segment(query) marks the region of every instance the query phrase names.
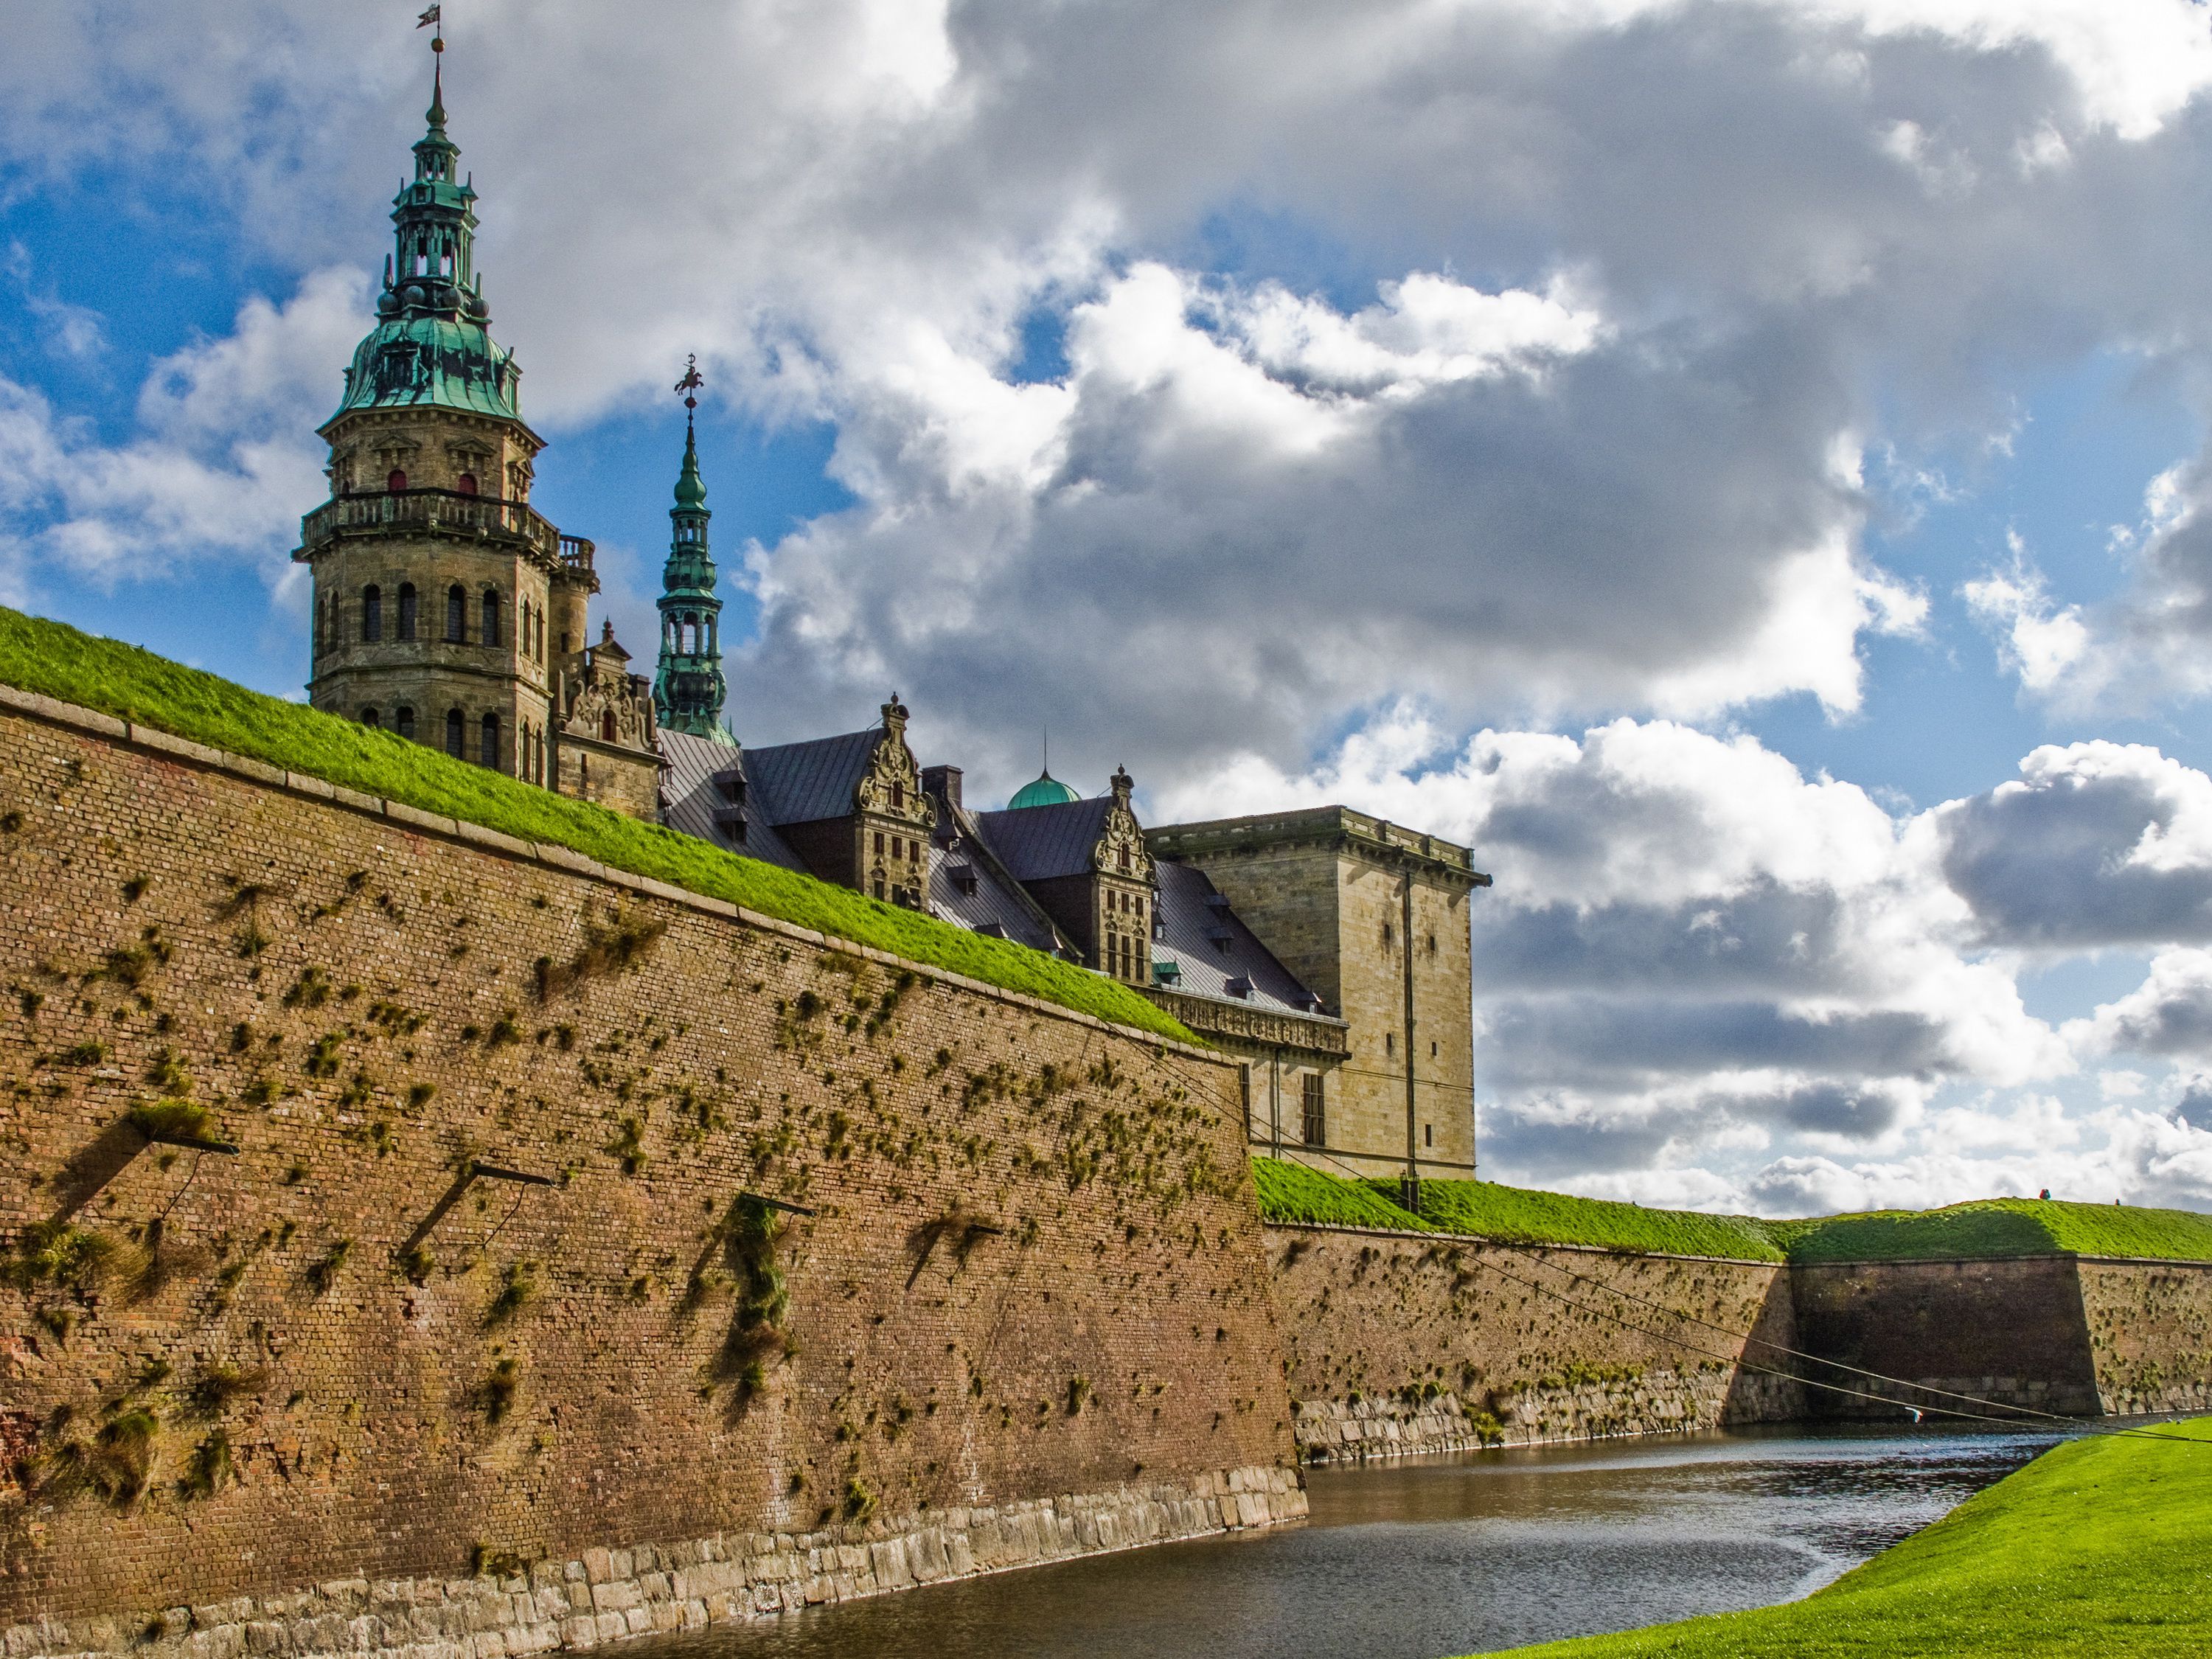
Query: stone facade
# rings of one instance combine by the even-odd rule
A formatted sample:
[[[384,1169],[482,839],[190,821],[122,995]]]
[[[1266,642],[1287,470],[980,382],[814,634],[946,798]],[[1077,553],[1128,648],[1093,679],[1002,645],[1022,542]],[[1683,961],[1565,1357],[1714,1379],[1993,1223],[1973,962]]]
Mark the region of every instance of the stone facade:
[[[1349,1055],[1335,1071],[1322,1124],[1327,1167],[1385,1175],[1407,1170],[1409,1153],[1420,1169],[1459,1175],[1475,1167],[1469,895],[1490,879],[1474,869],[1468,850],[1341,806],[1152,829],[1146,837],[1155,855],[1200,867],[1271,951],[1349,1028]]]
[[[828,1555],[967,1525],[955,1517],[1049,1500],[1061,1528],[1157,1501],[1165,1532],[1227,1522],[1221,1484],[1236,1492],[1237,1522],[1295,1514],[1295,1450],[1231,1067],[1215,1056],[836,942],[638,878],[15,692],[0,721],[0,1223],[18,1271],[0,1296],[0,1416],[15,1481],[0,1498],[0,1624],[112,1618],[108,1633],[172,1630],[167,1609],[216,1605],[201,1650],[264,1650],[295,1619],[367,1647],[446,1640],[477,1616],[550,1643],[557,1610],[494,1581],[452,1589],[471,1565],[588,1563],[588,1550],[675,1547],[633,1578],[655,1622],[707,1597],[658,1583],[693,1540],[743,1536],[775,1574],[732,1576],[719,1595],[829,1577]],[[376,1598],[397,1580],[424,1609],[401,1628]],[[569,1597],[568,1567],[531,1566],[529,1589]],[[1133,1518],[1095,1535],[1143,1536]]]
[[[1686,1431],[1803,1416],[1801,1390],[1753,1367],[1788,1370],[1788,1362],[1725,1334],[1747,1329],[1765,1343],[1796,1346],[1786,1269],[1773,1264],[1619,1254],[1571,1247],[1522,1248],[1468,1239],[1316,1226],[1269,1225],[1267,1243],[1301,1455],[1314,1462]]]
[[[2212,1411],[2212,1263],[2160,1263],[2078,1258],[2075,1267],[2102,1409],[2114,1413]]]

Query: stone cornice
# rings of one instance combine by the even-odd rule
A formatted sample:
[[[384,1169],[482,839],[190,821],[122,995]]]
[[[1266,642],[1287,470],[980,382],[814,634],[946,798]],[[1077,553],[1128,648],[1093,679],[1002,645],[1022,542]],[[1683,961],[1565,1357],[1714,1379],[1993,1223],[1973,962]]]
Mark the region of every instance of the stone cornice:
[[[1146,831],[1147,843],[1157,856],[1171,859],[1276,845],[1317,845],[1331,847],[1391,868],[1412,866],[1431,878],[1462,889],[1491,885],[1491,877],[1474,869],[1471,849],[1340,805],[1325,807],[1152,828]]]
[[[1322,1015],[1309,1015],[1156,987],[1136,988],[1194,1030],[1270,1047],[1293,1048],[1340,1060],[1349,1056],[1348,1027],[1345,1021]]]

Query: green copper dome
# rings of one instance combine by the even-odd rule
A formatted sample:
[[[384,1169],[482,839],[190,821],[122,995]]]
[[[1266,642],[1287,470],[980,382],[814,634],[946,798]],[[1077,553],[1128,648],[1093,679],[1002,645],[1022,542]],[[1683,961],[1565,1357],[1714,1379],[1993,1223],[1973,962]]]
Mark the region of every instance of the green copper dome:
[[[1072,803],[1083,799],[1076,790],[1054,778],[1047,771],[1016,793],[1008,804],[1008,810],[1012,810]]]
[[[489,311],[473,263],[476,193],[469,182],[455,176],[459,151],[447,135],[441,82],[434,83],[426,135],[415,144],[416,177],[403,185],[394,202],[395,254],[387,261],[375,328],[360,343],[347,375],[340,414],[356,410],[432,405],[519,420],[519,368],[486,331]]]

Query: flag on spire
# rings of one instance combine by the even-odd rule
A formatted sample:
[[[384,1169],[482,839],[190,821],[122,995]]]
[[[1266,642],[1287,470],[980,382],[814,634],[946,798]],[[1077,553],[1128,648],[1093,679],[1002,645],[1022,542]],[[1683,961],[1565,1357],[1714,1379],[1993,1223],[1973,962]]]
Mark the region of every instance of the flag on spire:
[[[433,4],[422,12],[418,19],[418,29],[424,27],[441,26],[441,4]]]

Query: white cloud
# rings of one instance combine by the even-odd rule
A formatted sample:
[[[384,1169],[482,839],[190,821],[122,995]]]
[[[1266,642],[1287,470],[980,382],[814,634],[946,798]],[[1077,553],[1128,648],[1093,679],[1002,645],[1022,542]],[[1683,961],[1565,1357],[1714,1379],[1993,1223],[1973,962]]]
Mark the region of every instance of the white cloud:
[[[107,583],[156,574],[208,556],[246,556],[266,567],[295,540],[301,507],[326,494],[322,450],[312,430],[336,403],[337,373],[367,322],[362,283],[356,273],[332,270],[311,275],[283,308],[253,298],[240,311],[231,335],[191,345],[155,362],[137,399],[137,434],[121,445],[102,445],[85,423],[60,416],[38,391],[0,377],[0,532],[15,549],[16,592],[27,596],[44,567],[56,578]]]

